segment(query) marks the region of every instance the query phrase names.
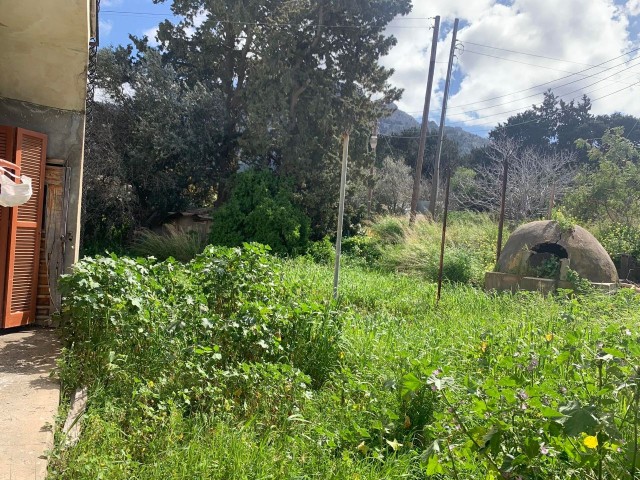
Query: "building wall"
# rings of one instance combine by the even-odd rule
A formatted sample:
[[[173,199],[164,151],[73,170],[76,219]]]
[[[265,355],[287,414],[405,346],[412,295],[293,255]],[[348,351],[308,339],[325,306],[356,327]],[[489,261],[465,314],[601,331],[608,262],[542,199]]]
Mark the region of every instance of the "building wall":
[[[84,110],[90,30],[91,0],[0,0],[0,97],[10,98],[58,108],[79,111]]]
[[[9,125],[48,134],[47,158],[59,159],[64,161],[65,166],[69,167],[69,202],[67,222],[67,232],[65,250],[65,267],[66,271],[78,259],[82,186],[82,178],[85,118],[84,112],[57,109],[0,97],[0,125]]]

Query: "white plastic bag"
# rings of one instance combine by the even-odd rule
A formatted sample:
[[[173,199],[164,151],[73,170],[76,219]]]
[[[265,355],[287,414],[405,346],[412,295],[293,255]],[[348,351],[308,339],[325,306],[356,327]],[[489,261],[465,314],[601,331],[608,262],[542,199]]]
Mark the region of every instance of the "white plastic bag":
[[[20,176],[17,176],[1,167],[0,168],[0,206],[9,207],[13,207],[22,205],[28,202],[32,195],[32,179],[24,175]],[[9,177],[10,176],[21,181],[21,183],[17,183]]]

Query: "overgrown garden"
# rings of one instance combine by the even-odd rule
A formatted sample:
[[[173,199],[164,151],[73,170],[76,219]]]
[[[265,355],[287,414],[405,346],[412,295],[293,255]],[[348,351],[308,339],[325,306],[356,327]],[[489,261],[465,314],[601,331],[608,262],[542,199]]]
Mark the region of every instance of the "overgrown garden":
[[[52,479],[253,478],[637,478],[638,372],[640,353],[640,297],[627,290],[610,296],[593,292],[579,297],[565,292],[547,298],[531,293],[491,295],[463,282],[473,283],[491,256],[496,225],[482,217],[453,218],[451,244],[450,279],[440,304],[435,304],[429,248],[439,234],[434,224],[418,222],[417,233],[393,217],[375,224],[367,236],[348,244],[339,302],[331,301],[332,265],[320,241],[312,254],[285,261],[256,244],[233,248],[209,247],[190,263],[109,257],[86,258],[63,283],[68,298],[60,327],[66,346],[59,372],[66,392],[88,385],[91,398],[78,445],[65,449],[61,440],[49,469]]]

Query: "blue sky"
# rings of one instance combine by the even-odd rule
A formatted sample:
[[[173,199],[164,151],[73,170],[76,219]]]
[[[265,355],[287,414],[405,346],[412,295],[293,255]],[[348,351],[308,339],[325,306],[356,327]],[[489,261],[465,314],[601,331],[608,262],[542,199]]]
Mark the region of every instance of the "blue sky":
[[[431,35],[427,18],[440,14],[443,20],[438,48],[438,60],[431,118],[438,122],[453,20],[456,16],[462,20],[459,38],[465,46],[457,54],[446,123],[483,135],[497,123],[539,101],[543,91],[550,87],[567,101],[586,93],[593,99],[605,97],[594,102],[594,113],[611,113],[619,111],[640,116],[640,86],[631,86],[640,81],[640,52],[596,68],[590,69],[640,46],[640,0],[414,0],[414,11],[409,15],[420,19],[399,18],[390,25],[389,32],[397,37],[399,43],[382,63],[396,70],[391,82],[406,90],[399,106],[418,118],[422,109]],[[173,18],[169,2],[156,5],[150,0],[101,0],[101,46],[129,43],[128,34],[153,36],[154,29],[164,18]],[[585,72],[572,78],[574,72]],[[566,80],[553,81],[569,76]]]

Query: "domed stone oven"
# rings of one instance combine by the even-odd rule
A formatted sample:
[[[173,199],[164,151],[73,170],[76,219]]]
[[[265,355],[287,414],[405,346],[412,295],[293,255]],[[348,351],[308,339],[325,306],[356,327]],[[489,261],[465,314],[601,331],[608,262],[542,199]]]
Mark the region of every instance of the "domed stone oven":
[[[485,285],[487,289],[508,290],[532,290],[551,291],[558,287],[570,288],[571,284],[567,283],[567,275],[570,269],[576,272],[579,276],[608,289],[615,287],[618,281],[618,276],[615,266],[606,251],[594,236],[582,227],[577,226],[565,231],[556,221],[536,221],[521,226],[512,233],[502,251],[495,272],[489,272],[486,277]]]

